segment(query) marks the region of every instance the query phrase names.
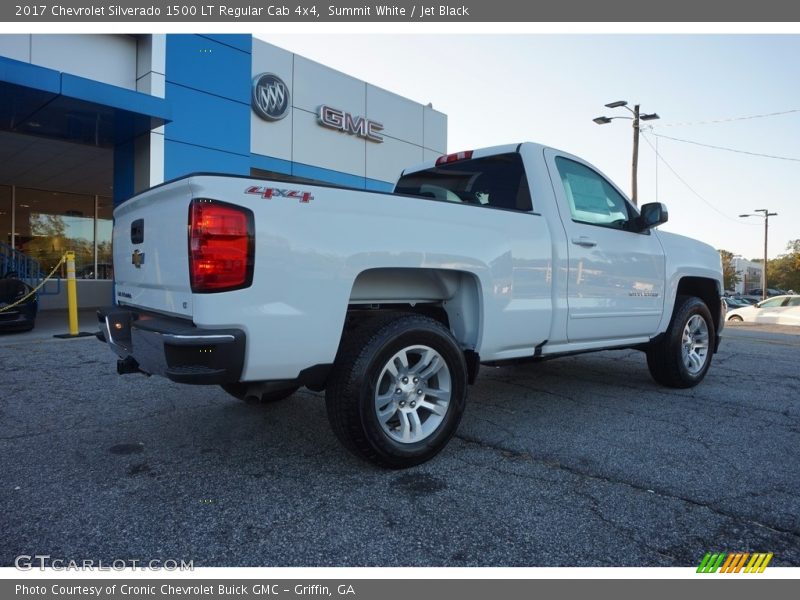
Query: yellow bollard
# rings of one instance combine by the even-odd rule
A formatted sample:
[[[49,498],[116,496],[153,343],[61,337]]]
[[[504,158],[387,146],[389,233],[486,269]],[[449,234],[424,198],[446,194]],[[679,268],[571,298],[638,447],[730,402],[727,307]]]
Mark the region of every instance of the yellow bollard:
[[[71,251],[66,252],[67,289],[68,309],[69,331],[69,336],[77,336],[79,328],[78,323],[76,274],[75,265],[75,253]]]

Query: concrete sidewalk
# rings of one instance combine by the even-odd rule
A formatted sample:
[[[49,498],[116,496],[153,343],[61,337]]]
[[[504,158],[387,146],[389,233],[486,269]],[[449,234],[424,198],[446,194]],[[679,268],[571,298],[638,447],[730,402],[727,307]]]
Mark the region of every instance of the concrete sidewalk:
[[[30,341],[41,341],[47,339],[56,339],[53,335],[69,333],[68,315],[66,310],[45,310],[38,313],[34,330],[27,332],[0,332],[0,346],[10,345]],[[78,317],[79,332],[89,332],[93,334],[99,330],[96,313],[96,309],[79,310]],[[79,339],[93,339],[91,336],[82,338],[68,338],[67,341],[73,341]]]

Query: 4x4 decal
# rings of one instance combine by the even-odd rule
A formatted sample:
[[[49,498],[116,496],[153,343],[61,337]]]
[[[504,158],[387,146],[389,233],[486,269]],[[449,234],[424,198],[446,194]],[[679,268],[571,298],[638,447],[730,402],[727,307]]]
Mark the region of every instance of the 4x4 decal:
[[[259,195],[263,198],[268,199],[284,197],[297,199],[302,203],[309,203],[314,197],[310,193],[299,190],[282,189],[262,186],[251,186],[246,189],[244,193]]]

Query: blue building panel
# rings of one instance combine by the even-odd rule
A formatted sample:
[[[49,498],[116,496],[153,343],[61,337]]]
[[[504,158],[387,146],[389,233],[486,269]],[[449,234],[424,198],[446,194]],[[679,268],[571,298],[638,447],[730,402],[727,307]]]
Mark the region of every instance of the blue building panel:
[[[249,52],[224,44],[210,37],[197,35],[171,34],[167,36],[166,57],[166,81],[249,105],[250,99],[251,65],[251,56]],[[231,36],[235,38],[251,36]]]
[[[255,154],[251,154],[251,164],[253,168],[289,175],[292,175],[292,162],[287,160]]]
[[[166,79],[166,99],[180,116],[165,127],[165,149],[164,166],[166,179],[198,171],[228,172],[232,174],[250,174],[250,103],[251,35],[211,36],[169,34],[167,38]]]
[[[61,73],[57,71],[43,67],[0,56],[0,81],[53,94],[59,94],[61,90]]]
[[[394,182],[388,182],[367,178],[366,179],[366,184],[365,189],[370,191],[387,192],[392,192],[395,186]]]
[[[251,166],[256,169],[288,175],[313,179],[332,184],[374,191],[391,192],[394,188],[394,182],[389,182],[367,178],[361,176],[290,161],[256,154],[251,154]]]
[[[151,116],[163,120],[169,120],[171,113],[165,100],[161,98],[69,74],[64,72],[61,76],[61,92],[64,96],[134,113]]]
[[[244,155],[249,159],[250,135],[250,106],[171,83],[166,84],[166,98],[180,113],[179,117],[165,127],[166,139]]]
[[[252,53],[252,36],[249,34],[201,34],[200,37],[205,37],[225,45],[227,45],[247,53]]]
[[[365,177],[341,172],[333,170],[295,162],[292,165],[292,175],[309,179],[314,179],[337,185],[365,189]]]
[[[114,147],[113,158],[114,171],[113,176],[113,203],[115,207],[131,197],[134,193],[135,178],[134,177],[135,149],[133,140],[118,144]]]
[[[187,144],[167,139],[164,146],[165,160],[165,180],[171,180],[195,172],[207,172],[238,175],[250,175],[250,157],[199,146]]]

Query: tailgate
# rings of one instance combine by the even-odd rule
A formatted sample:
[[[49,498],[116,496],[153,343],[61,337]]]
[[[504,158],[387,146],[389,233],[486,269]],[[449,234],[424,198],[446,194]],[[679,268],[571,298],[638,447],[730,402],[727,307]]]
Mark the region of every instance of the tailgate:
[[[191,193],[188,179],[182,179],[153,189],[134,197],[117,207],[114,212],[113,246],[115,281],[115,299],[118,304],[186,317],[192,317],[192,295],[189,276],[188,243],[188,221]]]

